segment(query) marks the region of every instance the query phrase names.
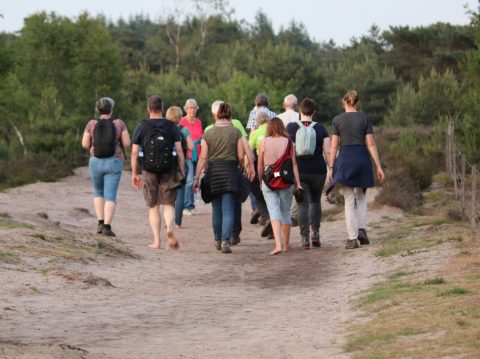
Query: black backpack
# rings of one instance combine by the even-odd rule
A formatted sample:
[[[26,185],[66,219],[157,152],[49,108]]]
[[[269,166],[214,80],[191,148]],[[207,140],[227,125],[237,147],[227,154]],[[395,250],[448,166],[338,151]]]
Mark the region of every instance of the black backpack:
[[[143,169],[150,172],[161,173],[170,172],[173,168],[173,164],[174,160],[172,151],[174,145],[172,133],[173,122],[170,126],[164,126],[160,127],[156,126],[146,119],[141,122],[145,126],[144,133],[145,133],[142,144],[144,154],[142,162]]]
[[[116,138],[116,129],[112,118],[104,120],[99,120],[98,118],[93,133],[93,144],[94,156],[98,158],[104,158],[111,157],[115,154]]]

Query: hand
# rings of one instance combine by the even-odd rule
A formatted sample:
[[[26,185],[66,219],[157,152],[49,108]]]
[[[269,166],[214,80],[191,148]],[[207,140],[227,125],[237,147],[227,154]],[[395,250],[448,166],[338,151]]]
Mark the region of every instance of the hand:
[[[192,184],[192,189],[194,193],[197,193],[200,188],[200,182],[198,178],[195,178],[193,183]]]
[[[303,191],[303,186],[302,188],[301,184],[298,184],[296,187],[297,190],[302,189]]]
[[[138,189],[142,188],[143,185],[142,180],[140,175],[135,174],[133,175],[132,176],[132,183],[133,187],[137,188]]]
[[[380,183],[383,183],[385,179],[385,175],[382,169],[383,168],[377,168],[376,172],[377,176],[378,179]]]
[[[247,173],[248,178],[250,181],[251,183],[254,180],[255,176],[255,170],[253,165],[253,163],[250,167],[248,172]]]

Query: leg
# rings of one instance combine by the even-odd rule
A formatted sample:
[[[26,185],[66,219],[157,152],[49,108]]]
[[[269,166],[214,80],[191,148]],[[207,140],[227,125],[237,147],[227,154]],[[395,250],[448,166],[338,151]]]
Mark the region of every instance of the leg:
[[[311,198],[311,192],[309,182],[302,180],[301,184],[304,190],[304,199],[302,203],[297,203],[298,213],[298,223],[300,228],[301,240],[301,249],[310,249],[310,215],[309,211]]]
[[[367,224],[366,225],[367,210],[367,206],[366,193],[360,188],[355,188],[354,191],[355,196],[357,205],[358,223],[358,227],[366,230]]]
[[[174,225],[175,211],[175,207],[171,205],[164,205],[164,210],[163,208],[164,214],[164,219],[166,224],[167,230],[166,234],[169,241],[169,246],[172,248],[176,249],[179,247],[178,242],[175,237],[174,234]]]
[[[94,197],[94,200],[93,200],[96,216],[98,220],[104,220],[105,218],[104,210],[105,206],[105,201],[103,197]]]
[[[234,219],[232,231],[231,241],[231,245],[235,245],[239,243],[240,243],[240,234],[242,230],[242,224],[241,220],[242,210],[242,202],[236,198],[233,200],[235,201],[234,206]]]
[[[222,193],[221,198],[222,224],[221,237],[222,242],[230,243],[230,239],[232,232],[234,221],[234,216],[235,196],[232,192]]]
[[[155,205],[154,207],[150,208],[149,209],[149,222],[153,235],[154,239],[153,243],[149,245],[149,247],[155,249],[161,249],[160,242],[160,241],[161,219],[159,205]]]
[[[346,223],[348,235],[348,239],[351,240],[357,239],[358,228],[355,210],[355,199],[353,189],[354,188],[343,186],[341,191],[344,197],[345,205],[345,213]]]
[[[113,157],[105,160],[104,162],[107,172],[104,177],[104,199],[105,197],[104,214],[105,216],[104,221],[105,225],[110,225],[112,221],[115,212],[117,195],[121,177],[122,173],[123,164],[121,160],[117,158]]]
[[[285,251],[288,251],[289,247],[290,234],[291,224],[291,209],[292,205],[293,193],[294,186],[290,186],[292,187],[279,191],[280,203],[280,211],[281,215],[282,231],[283,237],[285,241],[285,248],[284,246]]]
[[[323,189],[325,183],[326,175],[315,175],[312,179],[310,190],[311,197],[310,200],[310,221],[312,245],[316,247],[320,247],[320,233],[319,233],[322,214],[321,201],[321,196]]]
[[[192,187],[194,179],[195,171],[195,165],[193,161],[191,160],[187,160],[186,162],[188,171],[187,174],[185,190],[185,206],[184,204],[185,209],[189,210],[190,211],[194,209],[195,208],[194,201],[194,195]]]
[[[105,217],[104,218],[104,223],[107,225],[111,224],[115,211],[116,207],[116,203],[112,201],[105,201],[104,210]]]
[[[104,174],[101,160],[94,157],[90,157],[89,162],[89,173],[92,181],[94,197],[93,202],[97,220],[102,221],[105,219],[104,213],[104,203],[105,205],[104,196],[104,182],[103,178]]]
[[[289,242],[290,238],[291,226],[290,224],[282,224],[282,234],[285,242],[284,251],[284,252],[288,252],[290,248]]]
[[[212,199],[212,225],[214,233],[214,237],[215,241],[221,241],[222,227],[222,220],[223,222],[222,213],[222,199],[220,195],[214,195]]]
[[[282,252],[281,235],[281,220],[280,201],[280,197],[278,192],[270,190],[263,182],[262,189],[263,195],[265,199],[270,217],[271,223],[272,228],[275,241],[275,249],[269,254],[273,255]]]
[[[273,231],[275,242],[275,246],[274,250],[269,254],[274,255],[279,253],[282,252],[282,244],[281,239],[282,225],[280,221],[278,220],[271,220],[271,223]]]
[[[183,212],[184,207],[185,191],[185,185],[180,187],[179,187],[176,192],[175,211],[175,223],[178,229],[179,228],[180,228],[182,224]]]

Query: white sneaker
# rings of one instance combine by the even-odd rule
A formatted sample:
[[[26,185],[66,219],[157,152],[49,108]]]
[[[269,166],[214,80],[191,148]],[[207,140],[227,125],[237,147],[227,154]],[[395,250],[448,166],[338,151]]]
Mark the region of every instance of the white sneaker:
[[[197,213],[198,212],[194,209],[191,209],[190,211],[191,215],[196,215]]]
[[[185,209],[183,211],[183,215],[190,216],[192,216],[194,214],[191,210]]]

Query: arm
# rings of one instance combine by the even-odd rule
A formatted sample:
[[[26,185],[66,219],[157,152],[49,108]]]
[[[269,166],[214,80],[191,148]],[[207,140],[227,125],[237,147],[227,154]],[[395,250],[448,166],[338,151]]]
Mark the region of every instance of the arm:
[[[385,179],[385,175],[382,169],[377,149],[375,140],[373,134],[367,134],[366,137],[367,147],[369,152],[371,156],[374,161],[376,167],[376,171],[377,177],[380,183],[382,183]]]
[[[260,188],[261,188],[263,180],[262,179],[264,171],[264,142],[263,140],[259,143],[257,155],[258,159],[257,172],[258,170],[258,176],[260,184]]]
[[[201,154],[197,164],[195,179],[192,186],[196,192],[200,186],[200,176],[205,165],[208,157],[208,146],[205,140],[202,139],[201,144]]]
[[[299,173],[297,164],[296,159],[295,150],[295,146],[292,142],[292,159],[294,176],[296,184],[296,188],[298,189],[302,189],[303,188],[301,185]]]
[[[127,130],[123,130],[125,131],[122,131],[120,140],[123,148],[127,148],[130,147],[130,138],[129,134]]]
[[[240,137],[237,142],[237,156],[240,164],[241,162],[242,166],[243,167],[244,167],[244,163],[245,151],[242,138],[244,137]]]
[[[327,162],[328,168],[329,169],[328,174],[328,181],[331,182],[332,180],[332,171],[336,157],[338,149],[339,141],[339,136],[337,135],[332,135],[330,149],[329,158]]]
[[[175,141],[175,146],[177,154],[177,158],[179,167],[182,174],[185,174],[185,158],[181,144],[181,141],[177,141],[176,143]]]
[[[194,148],[194,144],[192,139],[191,136],[189,136],[186,138],[187,150],[189,151],[193,151]]]
[[[83,133],[82,142],[82,147],[86,149],[89,149],[91,147],[92,143],[91,135],[87,132],[85,132]]]
[[[135,144],[134,143],[132,147],[131,158],[132,178],[132,183],[133,187],[138,188],[138,189],[142,187],[142,182],[140,174],[139,176],[140,171],[138,167],[138,161],[139,145]]]
[[[245,155],[247,158],[248,167],[247,172],[247,176],[251,182],[253,180],[255,176],[254,162],[253,157],[253,152],[249,145],[248,141],[246,137],[242,136],[242,140],[245,152]]]

